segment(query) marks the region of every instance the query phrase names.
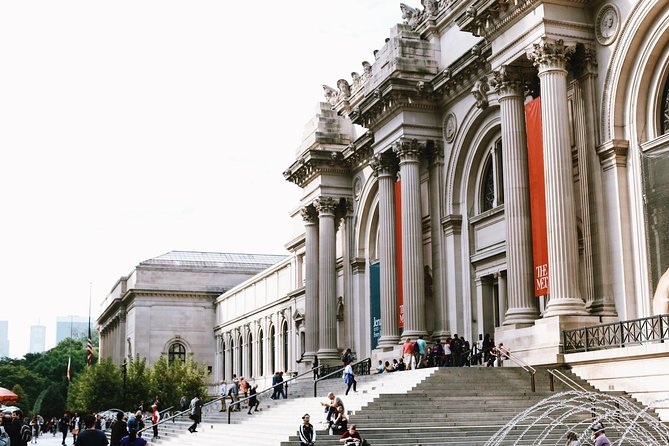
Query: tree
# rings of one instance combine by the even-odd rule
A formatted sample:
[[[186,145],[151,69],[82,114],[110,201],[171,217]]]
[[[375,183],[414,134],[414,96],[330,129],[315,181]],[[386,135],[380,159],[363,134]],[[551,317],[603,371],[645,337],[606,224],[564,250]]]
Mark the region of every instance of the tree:
[[[127,366],[125,389],[125,399],[124,404],[129,404],[131,408],[136,408],[140,401],[149,401],[150,393],[150,372],[147,370],[145,358],[140,359],[139,354],[134,359],[129,362]]]
[[[27,393],[20,384],[17,384],[12,387],[11,391],[15,393],[19,397],[18,402],[14,405],[20,408],[25,416],[31,416],[32,412],[31,409],[32,405]]]
[[[111,359],[106,359],[97,364],[84,370],[78,377],[74,379],[68,393],[67,403],[70,410],[77,411],[81,413],[89,413],[106,410],[112,408],[120,407],[122,403],[122,376],[120,371],[111,361]]]
[[[184,394],[189,400],[196,394],[203,396],[206,395],[206,380],[207,370],[205,364],[199,364],[188,357],[187,362],[175,361],[169,365],[167,358],[163,355],[154,364],[150,374],[150,383],[151,395],[160,395],[161,399],[166,407],[174,406],[178,408],[180,397]]]
[[[32,401],[37,398],[40,392],[47,387],[48,381],[43,377],[35,373],[24,365],[18,362],[12,360],[0,362],[0,375],[4,387],[11,389],[18,384],[23,394],[19,396],[20,398],[18,407],[29,411],[32,407]]]

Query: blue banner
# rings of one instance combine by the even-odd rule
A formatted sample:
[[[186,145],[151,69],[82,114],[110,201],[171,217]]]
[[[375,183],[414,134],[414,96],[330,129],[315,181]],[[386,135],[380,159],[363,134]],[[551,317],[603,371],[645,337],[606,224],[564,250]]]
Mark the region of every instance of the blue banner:
[[[381,310],[380,287],[380,263],[370,264],[370,316],[371,338],[371,349],[375,349],[381,336]]]

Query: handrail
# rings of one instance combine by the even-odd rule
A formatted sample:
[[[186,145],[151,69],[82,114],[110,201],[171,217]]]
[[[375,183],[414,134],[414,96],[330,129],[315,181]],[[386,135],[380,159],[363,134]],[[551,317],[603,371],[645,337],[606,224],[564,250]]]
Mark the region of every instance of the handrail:
[[[510,359],[521,367],[525,371],[529,373],[530,377],[531,391],[536,393],[536,387],[535,378],[536,370],[530,365],[521,359],[510,353],[510,351],[503,347],[498,346],[497,349],[501,351],[501,352],[506,358]]]
[[[329,377],[341,372],[347,367],[345,366],[342,367],[328,374],[318,378],[318,379],[314,380],[314,397],[318,396],[317,395],[317,385],[319,381],[329,378]],[[351,364],[349,365],[354,366],[360,364],[364,362],[368,362],[370,370],[371,370],[371,356]]]
[[[289,382],[308,374],[313,374],[314,371],[319,369],[323,366],[321,365],[313,368],[289,379],[273,385],[259,392],[254,395],[243,398],[233,402],[231,401],[227,408],[228,416],[228,424],[231,424],[231,409],[233,405],[237,405],[237,407],[241,407],[241,402],[249,400],[254,397],[258,397],[260,395],[276,388],[280,386],[284,386]]]
[[[567,376],[561,371],[557,369],[547,369],[550,377],[550,390],[554,391],[553,377],[555,377],[573,390],[587,392],[587,389],[584,388]]]
[[[153,423],[146,425],[145,423],[145,427],[137,431],[138,435],[143,432],[154,426],[157,426],[167,422],[185,414],[190,413],[190,406],[188,409],[178,412],[166,418],[162,419],[157,423]],[[225,397],[218,397],[202,405],[202,409],[203,408],[223,399]],[[173,408],[173,406],[166,410]]]

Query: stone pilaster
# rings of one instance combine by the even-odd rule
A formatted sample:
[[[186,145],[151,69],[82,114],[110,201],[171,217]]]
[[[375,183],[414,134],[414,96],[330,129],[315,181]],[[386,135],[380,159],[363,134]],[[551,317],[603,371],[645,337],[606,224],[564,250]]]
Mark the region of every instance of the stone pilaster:
[[[122,308],[119,314],[118,341],[118,349],[117,366],[123,363],[125,357],[126,335],[126,309]]]
[[[396,163],[392,153],[377,154],[370,163],[378,179],[379,195],[379,247],[380,269],[381,325],[381,336],[378,343],[378,347],[389,347],[399,344],[397,281],[396,254],[396,241],[395,234],[396,230],[395,213],[395,183],[397,171]]]
[[[307,206],[300,211],[305,224],[305,245],[306,249],[305,256],[305,358],[311,361],[318,350],[319,320],[318,314],[319,310],[319,236],[318,215],[313,206]]]
[[[224,379],[229,380],[232,376],[233,371],[232,368],[233,364],[232,363],[233,359],[232,354],[231,344],[232,340],[229,333],[223,335],[225,342],[225,348],[223,352],[224,358]]]
[[[344,292],[343,294],[344,298],[345,318],[344,322],[345,330],[345,335],[342,341],[343,345],[347,345],[354,346],[354,324],[355,312],[359,310],[353,304],[353,268],[351,264],[352,253],[355,242],[353,218],[353,201],[350,199],[346,199],[346,212],[342,219],[341,231],[342,249],[342,275]]]
[[[548,242],[549,282],[549,299],[544,317],[563,315],[587,315],[581,295],[579,284],[579,262],[574,195],[571,148],[569,133],[567,94],[567,61],[576,48],[565,45],[561,40],[553,41],[543,41],[534,45],[527,55],[537,68],[541,84],[542,126],[546,196],[546,215]]]
[[[415,338],[421,335],[426,335],[425,322],[424,269],[422,246],[422,225],[420,195],[420,160],[424,150],[424,145],[415,140],[402,138],[393,145],[393,149],[400,161],[401,195],[402,245],[402,276],[404,315],[404,330],[401,338]]]
[[[492,83],[497,92],[502,125],[502,156],[505,199],[504,203],[506,226],[506,250],[508,294],[509,300],[504,320],[506,325],[521,324],[531,324],[539,315],[534,291],[531,220],[524,101],[524,84],[518,73],[507,67],[503,67],[498,71],[493,73]]]
[[[337,359],[339,355],[337,347],[336,330],[337,326],[336,313],[336,235],[335,217],[338,201],[331,197],[320,197],[314,202],[319,214],[319,333],[319,343],[318,354],[319,360]]]
[[[448,301],[446,292],[444,247],[443,232],[441,226],[443,197],[444,153],[443,145],[439,142],[435,142],[430,148],[429,154],[429,185],[432,262],[432,273],[433,285],[432,290],[434,298],[436,315],[435,320],[435,330],[432,337],[442,341],[451,335],[448,317]]]
[[[462,258],[456,254],[461,252],[462,244],[462,216],[452,214],[444,217],[441,223],[444,235],[445,252],[453,254],[447,256],[445,264],[446,276],[446,293],[449,312],[448,317],[449,327],[452,334],[462,334],[466,317],[471,315],[466,313],[464,303],[462,298],[463,294],[462,283]]]
[[[505,321],[505,314],[508,303],[507,282],[507,276],[504,272],[500,272],[498,276],[498,285],[499,319],[503,325]]]

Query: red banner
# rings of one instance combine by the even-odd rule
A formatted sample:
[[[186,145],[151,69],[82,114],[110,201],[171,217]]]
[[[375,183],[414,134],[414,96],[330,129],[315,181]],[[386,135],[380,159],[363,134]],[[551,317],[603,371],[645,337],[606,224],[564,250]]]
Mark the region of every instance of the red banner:
[[[548,250],[547,234],[543,152],[541,105],[540,96],[525,105],[529,179],[533,250],[534,278],[535,297],[547,295],[549,290]]]
[[[401,330],[404,326],[403,290],[402,261],[402,226],[401,203],[401,182],[399,179],[395,184],[395,224],[396,230],[395,234],[396,246],[397,295],[399,320],[398,325]]]

